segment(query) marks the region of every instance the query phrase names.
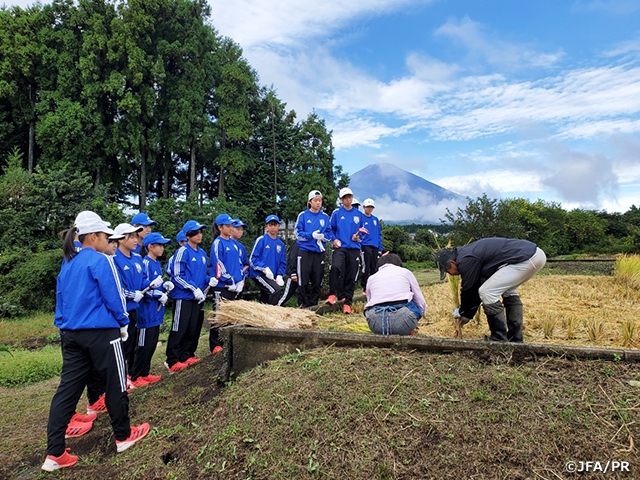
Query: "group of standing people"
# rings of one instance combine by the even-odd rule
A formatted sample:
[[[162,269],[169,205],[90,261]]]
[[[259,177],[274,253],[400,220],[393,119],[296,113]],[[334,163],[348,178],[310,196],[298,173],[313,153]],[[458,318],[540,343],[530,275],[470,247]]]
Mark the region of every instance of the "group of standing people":
[[[161,376],[149,373],[168,299],[173,300],[173,317],[166,348],[166,367],[170,375],[199,363],[196,353],[204,318],[203,305],[210,291],[214,296],[214,310],[218,310],[221,299],[241,299],[247,277],[253,279],[260,291],[260,302],[283,306],[296,292],[299,307],[305,308],[319,304],[327,244],[332,243],[329,294],[325,303],[342,302],[342,313],[350,314],[358,275],[367,298],[364,313],[372,333],[412,335],[427,306],[414,275],[403,267],[399,255],[383,251],[380,221],[373,214],[374,200],[364,200],[364,214],[355,207],[352,189],[342,188],[339,193],[341,205],[330,216],[322,211],[323,197],[318,189],[308,193],[307,208],[299,214],[295,226],[295,241],[289,251],[278,235],[281,221],[274,213],[265,218],[265,233],[257,238],[249,255],[240,240],[247,224],[225,213],[216,216],[215,233],[209,257],[200,246],[206,226],[193,219],[186,222],[176,238],[179,247],[163,268],[160,262],[166,244],[172,241],[151,229],[158,224],[142,212],[134,216],[131,223],[119,224],[114,230],[94,212],[81,212],[64,238],[64,260],[57,280],[55,324],[60,330],[63,361],[60,383],[51,403],[47,433],[47,454],[42,470],[51,471],[74,465],[78,459],[67,450],[64,439],[88,433],[98,413],[109,412],[118,452],[124,451],[149,433],[149,423],[130,426],[128,390],[160,381]],[[464,325],[483,303],[491,332],[489,340],[522,342],[522,303],[515,289],[539,271],[547,261],[543,251],[527,240],[489,238],[454,249],[442,249],[434,255],[443,280],[445,273],[462,276],[461,305],[453,313]],[[217,327],[210,328],[209,351],[214,355],[223,350]],[[88,395],[87,416],[74,412],[85,386]],[[163,280],[165,271],[171,280]]]

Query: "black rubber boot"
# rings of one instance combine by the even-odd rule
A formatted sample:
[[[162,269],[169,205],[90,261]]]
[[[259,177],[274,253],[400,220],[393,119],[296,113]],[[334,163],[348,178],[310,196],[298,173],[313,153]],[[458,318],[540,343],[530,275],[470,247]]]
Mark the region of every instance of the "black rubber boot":
[[[489,305],[484,305],[484,309],[489,327],[491,331],[491,335],[484,338],[490,341],[507,342],[508,340],[507,336],[505,311],[502,302],[497,302]]]
[[[503,297],[503,301],[506,313],[507,327],[507,337],[510,342],[519,343],[523,343],[522,327],[523,329],[523,305],[519,295],[513,295],[511,296]]]

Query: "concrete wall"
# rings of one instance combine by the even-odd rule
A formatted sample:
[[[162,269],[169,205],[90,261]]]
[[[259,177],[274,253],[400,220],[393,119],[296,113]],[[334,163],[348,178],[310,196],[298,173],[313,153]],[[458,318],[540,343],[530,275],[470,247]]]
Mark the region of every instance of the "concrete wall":
[[[451,353],[457,351],[486,351],[510,353],[538,356],[565,356],[569,358],[632,361],[640,362],[640,350],[560,346],[536,344],[518,344],[425,337],[403,336],[390,336],[309,330],[285,330],[254,328],[243,326],[234,326],[221,329],[220,333],[224,342],[223,365],[218,378],[220,382],[227,382],[233,375],[237,375],[264,362],[301,350],[328,346],[345,347],[368,347],[391,348],[440,353]]]

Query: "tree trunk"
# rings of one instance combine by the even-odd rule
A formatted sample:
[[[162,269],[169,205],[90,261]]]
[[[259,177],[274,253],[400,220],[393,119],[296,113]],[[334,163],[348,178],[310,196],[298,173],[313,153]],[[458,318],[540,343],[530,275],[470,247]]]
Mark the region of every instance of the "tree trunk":
[[[101,172],[99,167],[97,167],[94,179],[94,188],[97,190],[99,188],[101,180]]]
[[[147,180],[146,149],[142,147],[141,152],[140,180],[139,206],[140,211],[144,210],[146,205],[147,187]]]
[[[164,164],[165,168],[163,173],[163,177],[162,196],[164,198],[169,198],[169,184],[171,165],[171,152],[167,150]]]
[[[275,212],[278,208],[278,202],[277,197],[278,199],[277,188],[277,172],[276,149],[275,125],[274,117],[273,105],[272,106],[272,139],[273,157],[274,179],[274,198]]]
[[[196,150],[196,144],[195,140],[192,140],[190,151],[190,174],[189,191],[189,195],[196,191],[197,187],[196,183],[197,179]]]
[[[220,166],[219,183],[219,188],[218,197],[220,198],[224,198],[224,166],[222,161]],[[226,144],[225,139],[225,134],[223,131],[222,135],[221,148],[221,153],[220,157],[222,158],[223,157],[223,153],[225,149]]]
[[[29,85],[29,98],[31,106],[31,119],[29,123],[28,152],[28,169],[29,173],[33,173],[34,165],[34,159],[35,137],[35,102],[33,98],[32,87],[33,86]]]

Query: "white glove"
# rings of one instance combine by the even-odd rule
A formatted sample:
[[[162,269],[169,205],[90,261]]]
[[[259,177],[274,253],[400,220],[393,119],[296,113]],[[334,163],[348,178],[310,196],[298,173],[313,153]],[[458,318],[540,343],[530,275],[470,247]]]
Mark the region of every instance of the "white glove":
[[[129,337],[128,330],[128,326],[121,326],[120,329],[121,340],[122,342],[126,342],[127,341]]]
[[[136,290],[134,293],[133,301],[135,302],[139,302],[144,298],[144,294],[142,291]]]
[[[282,286],[284,285],[284,281],[282,276],[280,275],[279,275],[275,278],[275,283],[276,281],[277,285]]]
[[[174,288],[174,284],[170,281],[166,281],[165,283],[164,281],[163,287],[166,292],[171,292]]]
[[[197,288],[194,292],[194,298],[201,303],[202,302],[206,299],[206,297],[202,291],[201,289]]]
[[[213,288],[214,287],[216,287],[218,283],[218,279],[214,276],[212,276],[209,282],[209,286]]]
[[[229,291],[236,292],[237,290],[237,284],[235,283],[231,284],[233,285],[228,285],[227,288]]]
[[[150,287],[153,289],[160,287],[163,283],[163,279],[162,276],[158,276],[150,283]]]
[[[334,248],[340,248],[341,246],[341,241],[337,239],[335,239],[333,243]]]
[[[324,241],[326,240],[326,238],[323,233],[322,233],[318,230],[317,230],[312,233],[312,237],[317,240]]]
[[[460,318],[461,316],[459,312],[459,308],[456,308],[453,313],[452,316],[455,318]]]
[[[241,281],[236,284],[235,283],[236,289],[235,291],[238,293],[241,293],[243,289],[244,285],[244,281],[245,280]]]
[[[274,277],[273,273],[269,267],[268,267],[264,269],[264,274],[268,279],[273,280],[274,278]]]
[[[158,300],[163,306],[166,305],[166,304],[168,300],[168,295],[165,293],[163,293],[158,299]]]

